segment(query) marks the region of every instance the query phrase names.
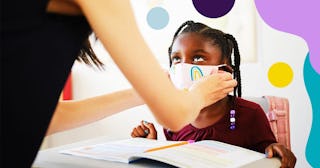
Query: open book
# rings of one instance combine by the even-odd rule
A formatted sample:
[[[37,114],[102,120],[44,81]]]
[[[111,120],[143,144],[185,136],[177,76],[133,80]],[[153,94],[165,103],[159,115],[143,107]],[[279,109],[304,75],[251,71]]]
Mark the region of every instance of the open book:
[[[200,167],[204,168],[209,167],[220,167],[227,168],[240,167],[249,163],[265,158],[264,154],[260,153],[236,146],[216,141],[209,140],[205,140],[193,143],[189,143],[185,141],[167,141],[153,140],[142,138],[133,138],[124,140],[107,142],[106,143],[86,146],[60,151],[60,153],[103,160],[129,163],[142,158],[150,159],[166,163],[178,167]]]

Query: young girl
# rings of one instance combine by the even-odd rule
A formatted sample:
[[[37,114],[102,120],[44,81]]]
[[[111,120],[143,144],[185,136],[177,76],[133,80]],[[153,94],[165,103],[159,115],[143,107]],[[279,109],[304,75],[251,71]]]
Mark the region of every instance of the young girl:
[[[219,101],[202,109],[197,118],[192,122],[180,130],[175,132],[168,129],[164,128],[164,133],[167,140],[181,141],[188,140],[193,140],[198,141],[206,139],[215,140],[239,146],[263,153],[266,152],[267,157],[280,156],[282,159],[282,167],[294,167],[296,159],[292,152],[282,145],[277,143],[265,114],[260,106],[257,104],[240,98],[241,96],[240,58],[237,42],[232,35],[226,34],[219,30],[213,29],[203,24],[191,21],[187,21],[179,27],[175,34],[169,50],[170,67],[181,64],[208,65],[217,65],[226,64],[232,68],[234,77],[238,83],[233,96],[228,95]],[[133,129],[131,137],[143,137],[157,139],[157,134],[152,123],[140,122],[142,124]]]

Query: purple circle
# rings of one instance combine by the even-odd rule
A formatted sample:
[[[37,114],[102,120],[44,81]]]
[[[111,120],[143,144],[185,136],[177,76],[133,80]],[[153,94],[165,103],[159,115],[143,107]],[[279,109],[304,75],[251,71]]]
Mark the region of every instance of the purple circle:
[[[217,18],[223,16],[229,12],[232,8],[234,4],[235,0],[192,0],[193,2],[193,4],[197,11],[202,15],[206,17],[213,18]]]

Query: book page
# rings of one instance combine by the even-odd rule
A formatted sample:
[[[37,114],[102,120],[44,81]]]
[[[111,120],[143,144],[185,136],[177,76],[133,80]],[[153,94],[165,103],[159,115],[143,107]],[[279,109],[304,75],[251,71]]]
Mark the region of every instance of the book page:
[[[240,147],[227,144],[215,141],[207,141],[198,142],[166,149],[157,151],[140,154],[139,153],[139,157],[143,157],[160,161],[179,167],[190,167],[213,168],[211,167],[220,168],[231,168],[240,167],[254,161],[259,160],[265,157],[264,154],[249,150]]]
[[[133,155],[138,153],[142,153],[147,150],[150,149],[172,144],[179,143],[178,141],[166,141],[154,140],[143,138],[132,138],[130,139],[123,140],[117,141],[113,141],[99,144],[84,146],[76,148],[60,151],[60,153],[65,154],[67,154],[77,156],[86,157],[96,159],[121,162],[126,163],[128,163],[136,159],[138,159],[137,157],[133,158],[129,158]]]

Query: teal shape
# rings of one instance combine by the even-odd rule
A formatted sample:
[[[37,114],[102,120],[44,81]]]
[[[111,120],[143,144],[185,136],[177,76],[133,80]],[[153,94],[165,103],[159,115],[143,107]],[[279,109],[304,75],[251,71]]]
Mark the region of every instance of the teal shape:
[[[309,56],[309,52],[305,60],[303,72],[304,80],[306,89],[309,96],[312,107],[312,113],[313,113],[311,130],[309,136],[307,144],[305,153],[307,160],[312,167],[316,168],[320,168],[320,74],[318,74],[312,66],[310,62]]]

